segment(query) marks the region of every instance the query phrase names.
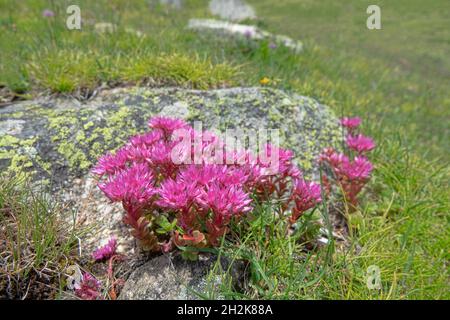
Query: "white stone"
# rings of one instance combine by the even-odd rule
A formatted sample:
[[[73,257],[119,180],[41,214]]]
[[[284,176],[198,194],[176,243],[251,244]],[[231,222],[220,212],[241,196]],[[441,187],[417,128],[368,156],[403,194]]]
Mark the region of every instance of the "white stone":
[[[277,44],[288,48],[294,51],[296,54],[301,52],[303,48],[302,42],[283,35],[275,35],[260,29],[256,26],[232,23],[231,22],[212,19],[190,19],[188,23],[188,29],[199,31],[201,32],[206,31],[215,32],[231,36],[237,36],[251,40],[258,41],[266,39],[272,41]]]
[[[210,11],[213,15],[217,15],[224,19],[234,21],[240,21],[246,19],[255,19],[256,15],[254,9],[243,1],[241,0],[211,0],[209,7]]]

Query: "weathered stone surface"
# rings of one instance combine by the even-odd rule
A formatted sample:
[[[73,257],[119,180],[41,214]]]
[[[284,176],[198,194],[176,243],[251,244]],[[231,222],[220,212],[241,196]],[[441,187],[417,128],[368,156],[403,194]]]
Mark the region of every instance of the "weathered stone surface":
[[[128,300],[194,300],[202,298],[212,298],[219,299],[224,297],[216,295],[221,284],[231,280],[235,290],[241,290],[245,287],[247,276],[246,267],[244,263],[240,261],[231,262],[223,257],[216,265],[217,258],[213,256],[203,256],[199,261],[193,262],[184,261],[179,255],[172,257],[168,255],[164,255],[152,259],[143,265],[134,270],[126,282],[119,296],[119,299]]]
[[[225,21],[210,19],[190,19],[188,23],[188,28],[199,32],[208,33],[212,33],[221,36],[225,35],[226,36],[244,40],[248,40],[257,42],[263,40],[269,41],[271,47],[282,46],[287,47],[297,54],[301,52],[303,48],[302,42],[283,35],[278,35],[272,34],[257,27],[252,25],[237,24]]]
[[[147,121],[151,116],[162,114],[184,118],[191,122],[197,120],[202,121],[203,129],[219,130],[223,131],[227,128],[242,128],[247,130],[263,128],[280,130],[281,145],[293,149],[296,154],[296,160],[308,177],[317,172],[315,160],[319,152],[326,146],[338,146],[341,134],[337,119],[329,109],[310,98],[269,88],[238,88],[204,91],[173,88],[152,89],[135,87],[108,91],[104,92],[94,99],[82,102],[76,100],[60,98],[46,98],[14,104],[0,109],[0,169],[4,172],[29,174],[42,181],[51,182],[57,188],[70,185],[74,178],[84,176],[100,155],[117,148],[127,141],[130,136],[147,130]]]
[[[246,19],[255,19],[256,15],[254,9],[249,5],[242,0],[211,0],[209,7],[210,11],[213,15],[217,15],[221,18],[227,20],[236,21],[240,21]]]
[[[147,122],[150,117],[159,114],[181,117],[190,121],[200,120],[203,124],[203,129],[214,129],[223,131],[227,128],[260,129],[280,129],[281,146],[293,149],[296,155],[296,161],[308,177],[317,172],[315,160],[319,152],[326,146],[339,146],[340,130],[337,119],[330,110],[313,99],[271,88],[236,88],[205,91],[170,88],[152,89],[135,87],[105,91],[94,99],[82,102],[76,100],[61,98],[43,98],[0,108],[0,170],[14,174],[23,173],[34,176],[38,180],[52,184],[56,188],[71,187],[74,178],[84,176],[100,155],[117,148],[127,141],[130,136],[147,130]]]

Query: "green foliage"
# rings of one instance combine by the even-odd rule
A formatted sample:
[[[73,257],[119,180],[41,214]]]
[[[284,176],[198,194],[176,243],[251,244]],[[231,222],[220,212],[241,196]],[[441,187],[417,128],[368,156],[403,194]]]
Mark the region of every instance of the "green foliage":
[[[27,287],[31,289],[29,294],[31,298],[41,296],[54,297],[55,293],[59,290],[61,273],[76,254],[75,249],[78,243],[76,239],[77,235],[67,211],[65,212],[67,221],[66,222],[61,214],[63,208],[45,194],[32,188],[29,184],[19,178],[9,178],[1,177],[0,182],[0,226],[1,230],[0,243],[0,297],[19,298],[25,298],[28,293]],[[47,280],[48,289],[41,293],[36,292],[40,282]],[[45,280],[39,279],[38,275],[43,276]]]
[[[7,1],[0,2],[0,83],[18,93],[46,89],[58,92],[75,92],[79,89],[92,89],[101,84],[123,82],[182,85],[203,88],[237,84],[258,85],[261,78],[270,77],[272,85],[313,97],[335,109],[337,114],[358,115],[365,119],[365,132],[374,137],[379,144],[373,161],[377,166],[373,181],[359,212],[347,217],[351,232],[346,249],[334,248],[334,244],[320,250],[304,252],[299,236],[303,231],[317,232],[313,217],[296,236],[286,237],[284,228],[270,222],[274,208],[260,208],[261,215],[252,224],[252,232],[239,246],[231,247],[225,243],[221,252],[234,259],[243,258],[250,260],[251,288],[246,295],[236,292],[229,283],[223,283],[222,295],[235,298],[272,298],[403,299],[448,298],[449,228],[448,120],[450,107],[448,95],[450,65],[448,15],[449,1],[441,0],[428,3],[419,0],[379,1],[382,12],[382,31],[370,31],[365,28],[367,2],[361,1],[338,2],[331,0],[283,0],[276,3],[268,0],[246,0],[254,5],[260,19],[258,23],[271,32],[285,34],[305,42],[305,51],[296,56],[283,47],[268,50],[267,43],[260,44],[201,36],[185,30],[188,18],[206,16],[206,1],[187,1],[184,10],[173,11],[163,6],[148,7],[148,1],[79,1],[84,21],[109,22],[118,25],[118,32],[102,34],[94,32],[93,24],[86,24],[81,31],[69,31],[64,26],[65,8],[70,1]],[[374,264],[381,268],[382,290],[369,290],[365,284],[367,267]],[[39,250],[39,262],[58,255],[46,245]],[[23,231],[13,247],[17,260],[25,235]],[[40,12],[48,7],[56,12],[55,19],[44,19]],[[141,31],[144,38],[125,31],[126,27]],[[35,240],[49,228],[36,227]],[[11,194],[3,183],[0,195]],[[54,237],[48,236],[43,243],[52,244]]]
[[[160,228],[156,229],[156,232],[160,234],[167,234],[174,231],[176,229],[177,219],[175,219],[171,222],[168,221],[167,217],[166,217],[162,215],[156,219],[156,223],[158,224]]]

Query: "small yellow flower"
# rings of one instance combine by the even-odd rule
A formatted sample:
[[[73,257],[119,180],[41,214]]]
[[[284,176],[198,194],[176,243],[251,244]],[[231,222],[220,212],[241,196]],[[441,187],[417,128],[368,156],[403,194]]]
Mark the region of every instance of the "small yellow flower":
[[[267,77],[265,77],[261,79],[260,82],[261,85],[265,85],[269,84],[271,80]]]

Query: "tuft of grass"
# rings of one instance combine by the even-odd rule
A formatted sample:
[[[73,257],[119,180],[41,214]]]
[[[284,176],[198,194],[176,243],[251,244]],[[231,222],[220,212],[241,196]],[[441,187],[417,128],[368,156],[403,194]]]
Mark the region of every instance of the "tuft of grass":
[[[28,183],[18,178],[8,178],[1,177],[0,183],[0,298],[17,299],[53,298],[62,285],[62,273],[65,268],[73,259],[76,253],[77,239],[77,233],[73,224],[62,219],[61,213],[63,208],[44,193],[32,189]]]
[[[27,66],[30,81],[36,84],[43,89],[49,89],[53,92],[68,93],[75,91],[75,89],[92,88],[98,84],[97,74],[99,73],[99,68],[96,62],[95,56],[92,54],[74,51],[65,50],[53,52],[46,50],[33,55]]]
[[[205,89],[232,85],[238,73],[238,68],[228,63],[213,64],[210,59],[180,54],[168,54],[156,55],[150,52],[123,55],[117,58],[92,52],[71,51],[67,50],[52,52],[46,50],[32,56],[26,67],[29,81],[35,84],[42,89],[49,89],[53,92],[62,93],[70,93],[76,90],[93,90],[103,82],[112,81],[122,83],[140,83],[144,82],[159,85],[175,85],[193,88]]]
[[[122,63],[123,80],[135,82],[145,81],[149,79],[162,84],[170,84],[203,89],[233,85],[239,68],[228,63],[213,64],[210,59],[206,58],[201,59],[197,54],[192,57],[182,54],[173,53],[175,54],[164,54],[153,58],[151,54],[146,54],[132,58],[128,63]]]

